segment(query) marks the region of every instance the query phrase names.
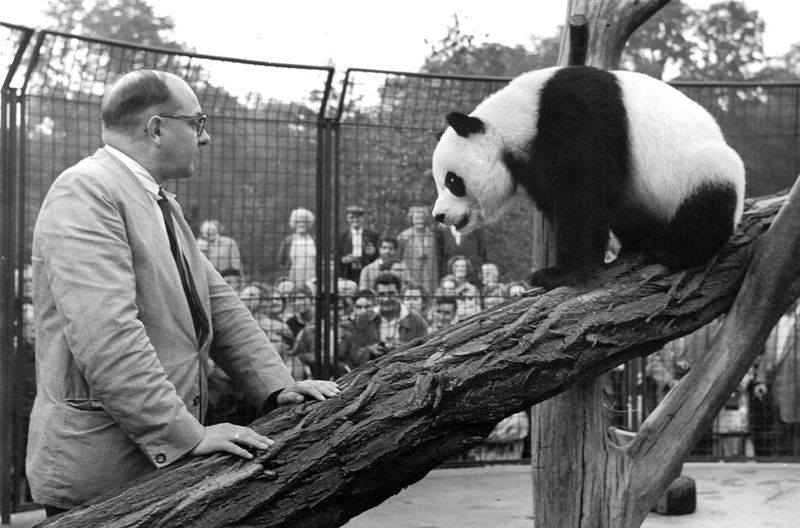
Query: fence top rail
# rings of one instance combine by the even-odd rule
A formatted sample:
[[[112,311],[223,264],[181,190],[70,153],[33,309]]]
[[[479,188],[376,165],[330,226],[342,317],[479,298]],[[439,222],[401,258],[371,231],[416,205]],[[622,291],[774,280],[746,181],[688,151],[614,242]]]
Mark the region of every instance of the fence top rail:
[[[496,76],[487,76],[462,74],[442,74],[419,72],[414,72],[394,70],[389,70],[365,68],[348,68],[346,71],[346,76],[349,76],[351,72],[372,73],[378,74],[393,75],[421,78],[474,81],[508,82],[514,77]]]
[[[331,66],[300,64],[262,61],[252,59],[248,59],[233,57],[199,53],[190,51],[160,47],[138,45],[129,42],[113,39],[93,37],[73,34],[49,29],[40,31],[42,34],[69,39],[73,39],[100,44],[109,44],[119,47],[150,52],[154,52],[172,55],[179,55],[201,59],[271,67],[299,69],[328,71],[332,73],[335,69]]]
[[[503,82],[512,80],[514,77],[458,74],[442,74],[379,69],[351,67],[347,69],[346,74],[359,72],[392,75],[400,75],[409,77],[453,80]],[[688,80],[665,81],[673,86],[700,87],[732,87],[736,86],[749,87],[757,86],[772,87],[795,87],[800,86],[800,81],[728,80],[730,81]]]
[[[5,27],[9,29],[21,31],[30,31],[30,32],[34,31],[34,29],[29,27],[17,24],[7,22],[0,20],[0,26]]]
[[[23,94],[28,91],[30,82],[39,69],[40,57],[48,43],[58,42],[67,43],[83,43],[77,45],[98,45],[120,50],[127,50],[133,52],[153,53],[166,57],[173,57],[179,60],[194,61],[206,61],[223,66],[268,68],[273,71],[298,72],[323,76],[320,80],[322,84],[310,86],[309,90],[319,90],[321,100],[316,119],[323,120],[332,85],[335,69],[330,65],[295,64],[200,53],[185,49],[144,45],[113,39],[81,35],[45,28],[32,28],[7,24],[0,22],[4,26],[13,27],[25,32],[27,40],[35,39],[34,44],[30,46],[30,56],[24,69],[19,89]],[[16,73],[11,71],[6,84],[10,83],[12,78]],[[265,94],[258,93],[257,98]],[[17,70],[19,63],[12,70]],[[19,48],[27,47],[27,43]]]
[[[671,85],[675,87],[698,88],[712,88],[723,87],[734,88],[738,87],[743,88],[754,88],[758,87],[769,88],[795,88],[800,87],[800,81],[760,81],[754,80],[732,81],[702,81],[679,80],[675,81],[666,81]]]

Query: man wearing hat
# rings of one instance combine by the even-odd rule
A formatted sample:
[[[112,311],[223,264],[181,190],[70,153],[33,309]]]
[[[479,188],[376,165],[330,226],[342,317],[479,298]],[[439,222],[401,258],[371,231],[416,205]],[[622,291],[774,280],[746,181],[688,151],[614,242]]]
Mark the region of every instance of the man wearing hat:
[[[351,205],[346,208],[346,219],[349,226],[348,230],[340,234],[338,242],[338,250],[340,257],[340,267],[339,276],[353,281],[358,282],[362,268],[375,260],[377,256],[378,234],[368,229],[364,228],[363,223],[364,209],[357,205]]]

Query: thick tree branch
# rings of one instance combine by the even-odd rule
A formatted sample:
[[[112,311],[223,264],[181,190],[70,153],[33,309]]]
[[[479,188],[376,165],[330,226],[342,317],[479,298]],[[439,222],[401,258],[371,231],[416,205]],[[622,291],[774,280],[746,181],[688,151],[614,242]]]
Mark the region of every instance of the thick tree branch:
[[[690,332],[728,310],[743,279],[756,240],[768,228],[780,205],[780,200],[761,200],[750,207],[737,234],[715,262],[705,269],[673,275],[665,274],[662,267],[637,260],[622,261],[601,272],[598,284],[528,294],[407,345],[388,356],[367,364],[340,379],[344,389],[338,399],[281,409],[253,423],[254,428],[276,439],[276,444],[250,462],[224,455],[191,459],[155,473],[69,513],[46,522],[41,526],[80,527],[95,525],[122,527],[195,526],[333,527],[374,506],[419,479],[443,461],[478,444],[500,418],[541,401],[633,357],[651,353],[667,341]]]

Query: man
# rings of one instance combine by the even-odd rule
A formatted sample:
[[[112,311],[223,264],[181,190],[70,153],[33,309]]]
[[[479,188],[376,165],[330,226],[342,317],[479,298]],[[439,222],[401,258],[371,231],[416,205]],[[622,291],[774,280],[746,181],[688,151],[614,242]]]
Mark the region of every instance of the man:
[[[398,346],[410,341],[427,333],[426,323],[422,316],[411,311],[400,302],[400,279],[392,272],[383,272],[375,279],[375,290],[378,303],[378,311],[372,311],[361,314],[356,321],[353,336],[353,343],[357,358],[361,362],[384,355]]]
[[[306,286],[301,286],[292,294],[291,299],[293,306],[293,314],[286,319],[286,323],[295,338],[307,325],[314,323],[316,309],[314,297],[310,289]]]
[[[48,515],[59,513],[188,455],[203,455],[223,451],[251,459],[250,449],[266,450],[273,441],[245,427],[225,423],[204,427],[202,423],[207,407],[207,374],[209,357],[222,368],[257,408],[267,412],[272,406],[335,396],[339,389],[334,383],[318,381],[295,382],[275,350],[238,297],[200,251],[173,195],[160,188],[166,180],[192,177],[200,148],[210,141],[197,97],[185,81],[169,73],[144,70],[127,73],[106,92],[101,107],[103,148],[62,173],[53,184],[42,205],[34,231],[33,250],[37,378],[37,394],[32,412],[27,455],[27,477],[34,500],[46,507]]]
[[[363,227],[363,220],[364,210],[361,206],[351,205],[346,208],[346,218],[350,228],[339,236],[338,250],[341,257],[340,276],[359,283],[360,271],[371,262],[375,260],[377,256],[378,234]]]
[[[397,238],[390,236],[384,236],[380,238],[378,249],[379,257],[365,267],[361,272],[359,283],[360,289],[364,289],[375,288],[375,278],[383,271],[387,271],[383,268],[384,264],[390,267],[392,263],[397,260],[398,242]],[[399,261],[403,271],[402,280],[410,278],[407,265]]]
[[[428,333],[431,333],[451,325],[455,319],[457,308],[457,301],[455,297],[451,296],[438,296],[435,300],[432,318],[432,325],[428,328]]]
[[[357,342],[357,321],[368,313],[374,313],[374,306],[375,292],[371,289],[358,290],[354,295],[352,309],[345,321],[341,320],[339,324],[339,354],[338,363],[348,372],[365,362],[369,360],[368,354],[362,354],[360,350],[360,346]]]

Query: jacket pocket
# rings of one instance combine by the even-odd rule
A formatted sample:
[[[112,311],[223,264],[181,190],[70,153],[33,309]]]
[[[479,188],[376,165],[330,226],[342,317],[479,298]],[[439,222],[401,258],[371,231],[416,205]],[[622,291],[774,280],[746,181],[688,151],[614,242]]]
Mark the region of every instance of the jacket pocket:
[[[74,409],[84,411],[91,411],[95,412],[99,411],[104,412],[104,409],[100,401],[95,399],[79,398],[68,398],[63,400],[64,403]]]

